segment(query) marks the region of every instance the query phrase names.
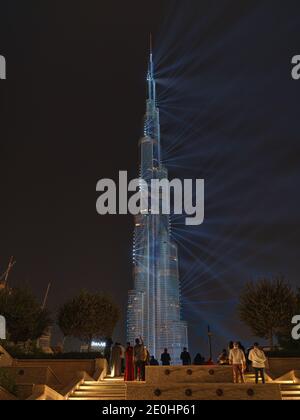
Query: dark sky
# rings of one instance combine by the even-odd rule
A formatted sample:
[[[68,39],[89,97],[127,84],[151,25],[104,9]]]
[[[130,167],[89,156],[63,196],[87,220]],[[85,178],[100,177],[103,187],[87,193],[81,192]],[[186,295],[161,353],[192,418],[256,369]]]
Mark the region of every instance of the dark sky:
[[[96,182],[102,178],[117,179],[119,170],[128,170],[133,178],[138,174],[138,143],[145,106],[145,85],[149,32],[153,32],[161,110],[165,162],[174,176],[204,177],[206,181],[206,220],[203,226],[193,230],[175,226],[173,235],[179,244],[183,284],[184,314],[189,322],[192,346],[206,352],[205,328],[209,321],[216,336],[216,346],[222,346],[230,339],[251,337],[236,320],[235,306],[240,288],[248,280],[262,274],[284,273],[293,285],[299,285],[300,214],[299,209],[299,110],[300,82],[291,81],[291,57],[300,53],[300,6],[297,0],[277,1],[204,0],[128,1],[26,1],[2,0],[0,7],[0,53],[6,57],[8,79],[0,82],[0,177],[1,181],[0,240],[0,271],[4,271],[10,255],[15,255],[17,263],[10,280],[12,285],[30,285],[41,300],[48,283],[53,282],[48,306],[53,310],[83,287],[93,291],[101,290],[112,294],[125,312],[128,289],[132,288],[131,264],[133,223],[130,216],[96,216]],[[125,320],[118,327],[116,338],[124,341]]]

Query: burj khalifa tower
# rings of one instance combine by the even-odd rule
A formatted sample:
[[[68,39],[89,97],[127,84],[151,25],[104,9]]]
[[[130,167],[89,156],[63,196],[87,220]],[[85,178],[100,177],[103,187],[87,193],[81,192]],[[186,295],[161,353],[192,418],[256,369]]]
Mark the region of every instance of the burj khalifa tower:
[[[180,364],[180,354],[183,348],[188,346],[187,324],[182,320],[182,314],[178,262],[178,255],[177,246],[171,240],[171,233],[170,216],[162,214],[151,214],[151,205],[149,201],[149,208],[139,214],[135,219],[134,243],[133,258],[134,290],[129,291],[127,323],[127,337],[129,342],[134,343],[135,339],[141,336],[150,353],[160,360],[160,356],[164,349],[168,348],[173,364]],[[161,158],[160,114],[157,103],[152,46],[151,47],[148,73],[147,77],[148,91],[147,108],[144,123],[144,133],[139,143],[140,153],[140,177],[150,186],[153,179],[159,180],[168,179],[168,170],[162,165]]]

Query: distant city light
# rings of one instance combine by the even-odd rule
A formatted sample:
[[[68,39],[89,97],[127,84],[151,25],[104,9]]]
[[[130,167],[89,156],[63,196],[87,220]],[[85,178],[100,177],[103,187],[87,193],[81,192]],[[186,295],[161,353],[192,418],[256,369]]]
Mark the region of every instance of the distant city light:
[[[105,343],[107,342],[101,341],[102,342],[94,341],[91,343],[91,347],[94,348],[99,348],[103,349],[106,348],[107,344]]]

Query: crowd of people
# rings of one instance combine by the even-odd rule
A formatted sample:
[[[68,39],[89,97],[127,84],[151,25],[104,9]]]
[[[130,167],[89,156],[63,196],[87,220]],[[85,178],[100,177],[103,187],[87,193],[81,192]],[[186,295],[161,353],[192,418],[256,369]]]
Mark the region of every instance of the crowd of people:
[[[155,357],[151,356],[141,337],[136,339],[134,347],[131,343],[127,343],[127,347],[125,348],[119,343],[115,343],[110,352],[110,362],[111,376],[117,378],[123,375],[126,382],[135,381],[145,381],[145,374],[146,366],[158,366],[161,364],[163,366],[170,366],[172,361],[171,357],[167,349],[165,349],[161,356],[160,363]],[[181,361],[183,366],[192,365],[192,360],[187,348],[184,348],[181,354]],[[198,353],[194,360],[194,364],[197,365],[203,364],[205,359]]]
[[[141,337],[135,340],[134,347],[128,342],[126,349],[119,343],[115,343],[111,350],[110,364],[112,377],[121,377],[123,374],[125,382],[136,381],[145,381],[145,376],[146,366],[160,366],[170,366],[172,362],[171,356],[167,348],[163,352],[159,361],[153,356],[151,356]],[[263,384],[265,384],[265,373],[267,358],[257,342],[247,353],[241,343],[237,342],[230,342],[227,351],[225,348],[218,358],[218,364],[222,366],[232,366],[233,372],[234,383],[245,383],[245,372],[249,371],[251,365],[254,370],[257,384],[260,377]],[[184,348],[180,356],[181,361],[183,366],[194,365],[214,365],[213,361],[210,359],[207,361],[198,353],[193,361],[187,348]]]
[[[145,381],[145,369],[147,365],[150,365],[153,360],[150,356],[149,352],[141,337],[140,339],[136,339],[134,347],[131,343],[127,343],[126,349],[119,343],[115,343],[111,350],[111,358],[110,362],[111,366],[111,377],[121,377],[124,373],[124,380],[128,382],[131,381]]]

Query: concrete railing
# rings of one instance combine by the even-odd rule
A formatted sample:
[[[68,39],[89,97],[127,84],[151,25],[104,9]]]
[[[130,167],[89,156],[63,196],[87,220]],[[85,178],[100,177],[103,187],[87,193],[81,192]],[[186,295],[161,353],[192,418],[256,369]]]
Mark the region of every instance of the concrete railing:
[[[93,381],[93,377],[92,379],[86,372],[78,372],[75,379],[68,384],[61,392],[61,393],[66,401],[67,400],[71,394],[77,390],[85,381]]]
[[[65,400],[65,398],[60,394],[56,391],[49,387],[45,385],[36,385],[35,384],[33,394],[26,400]]]
[[[17,400],[17,397],[13,395],[5,389],[0,386],[0,401],[3,400]]]
[[[99,362],[93,378],[86,372],[77,372],[76,377],[63,389],[59,393],[51,388],[47,386],[43,385],[35,386],[33,393],[27,400],[66,400],[86,381],[99,381],[104,380],[107,373],[108,366],[107,361],[101,363],[101,359],[95,363]]]
[[[93,379],[98,382],[99,381],[103,381],[106,377],[107,376],[109,367],[106,359],[97,359],[96,362],[95,368],[95,372],[93,376]]]
[[[15,359],[13,365],[13,366],[18,367],[21,369],[28,368],[49,368],[55,375],[59,380],[60,384],[64,387],[73,380],[77,373],[77,372],[86,371],[91,377],[95,372],[96,362],[95,360],[58,359]],[[52,387],[53,384],[49,383],[43,383]]]
[[[50,367],[45,366],[41,367],[37,366],[27,367],[18,366],[20,367],[6,367],[1,369],[8,374],[20,388],[23,388],[22,393],[23,398],[27,398],[31,394],[31,390],[28,389],[29,394],[26,395],[26,387],[28,388],[34,384],[37,385],[46,385],[54,389],[58,389],[62,388],[64,384],[60,380]]]

